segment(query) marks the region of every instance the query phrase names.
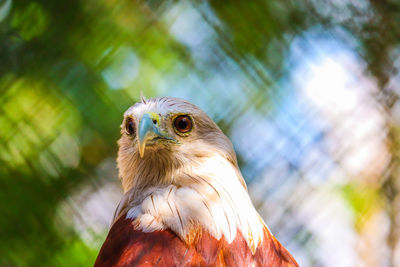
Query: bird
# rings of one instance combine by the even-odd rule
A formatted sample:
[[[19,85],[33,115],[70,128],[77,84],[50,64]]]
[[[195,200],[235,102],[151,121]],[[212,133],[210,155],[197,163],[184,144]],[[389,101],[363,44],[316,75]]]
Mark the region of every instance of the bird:
[[[117,267],[128,266],[251,266],[298,267],[297,262],[284,246],[275,238],[251,202],[245,181],[240,170],[232,143],[209,116],[195,105],[183,99],[171,97],[149,98],[142,97],[140,101],[129,108],[124,114],[118,146],[117,166],[124,194],[116,209],[110,229],[96,259],[94,267],[113,266]]]

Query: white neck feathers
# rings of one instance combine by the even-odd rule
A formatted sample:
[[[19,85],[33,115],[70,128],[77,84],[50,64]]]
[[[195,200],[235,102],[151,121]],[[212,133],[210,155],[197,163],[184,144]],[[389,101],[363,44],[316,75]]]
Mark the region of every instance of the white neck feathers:
[[[200,229],[205,229],[218,240],[224,237],[229,244],[234,240],[239,230],[254,254],[258,244],[263,241],[265,225],[253,206],[247,192],[246,188],[242,185],[240,173],[235,166],[219,154],[215,154],[211,157],[208,157],[198,164],[190,166],[190,169],[182,170],[174,174],[179,178],[172,177],[174,181],[180,180],[179,184],[175,183],[167,186],[163,185],[153,186],[141,191],[130,205],[127,214],[127,218],[133,219],[137,228],[147,232],[170,229],[186,242],[191,243],[196,236]]]

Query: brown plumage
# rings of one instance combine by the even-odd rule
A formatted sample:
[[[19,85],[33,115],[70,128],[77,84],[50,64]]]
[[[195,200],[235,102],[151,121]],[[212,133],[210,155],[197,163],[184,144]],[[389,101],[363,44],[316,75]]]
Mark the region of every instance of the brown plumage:
[[[241,234],[238,234],[234,241],[229,245],[225,239],[217,240],[206,232],[199,233],[198,237],[192,245],[187,245],[175,234],[169,230],[158,231],[150,233],[146,233],[136,230],[130,219],[120,218],[113,226],[100,252],[95,264],[96,267],[104,267],[113,266],[117,267],[128,266],[253,266],[292,266],[298,266],[293,258],[287,250],[266,230],[264,242],[257,249],[254,255],[251,252]]]
[[[95,263],[95,267],[108,266],[299,266],[287,250],[274,238],[254,208],[248,196],[246,186],[237,164],[235,152],[229,140],[212,120],[201,110],[185,100],[174,98],[156,98],[148,100],[143,100],[129,109],[124,115],[119,143],[118,166],[125,194],[116,210],[114,221],[106,240]]]

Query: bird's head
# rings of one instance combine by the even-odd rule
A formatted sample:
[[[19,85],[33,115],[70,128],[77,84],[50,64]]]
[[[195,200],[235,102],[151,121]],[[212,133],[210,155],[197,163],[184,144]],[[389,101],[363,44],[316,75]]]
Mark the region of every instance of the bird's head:
[[[236,156],[231,143],[214,122],[200,109],[194,105],[182,99],[167,97],[155,98],[147,100],[143,99],[125,112],[121,130],[122,135],[119,141],[118,163],[119,173],[125,193],[134,186],[142,188],[153,185],[174,183],[179,185],[186,182],[180,178],[190,173],[190,169],[198,165],[207,158],[217,154],[225,159],[237,168]]]

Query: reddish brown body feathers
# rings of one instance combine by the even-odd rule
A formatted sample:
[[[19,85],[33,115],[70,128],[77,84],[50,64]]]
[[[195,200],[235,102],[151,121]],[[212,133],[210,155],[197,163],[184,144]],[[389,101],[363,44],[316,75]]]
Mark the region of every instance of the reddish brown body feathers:
[[[204,230],[192,245],[187,245],[173,232],[168,230],[145,233],[141,231],[135,230],[131,220],[122,216],[112,227],[102,248],[95,263],[94,267],[109,267],[113,266],[117,267],[140,266],[260,266],[293,267],[298,266],[296,262],[287,250],[265,229],[265,237],[263,242],[258,247],[255,254],[253,256],[245,240],[239,232],[233,242],[229,245],[223,238],[218,241]]]

